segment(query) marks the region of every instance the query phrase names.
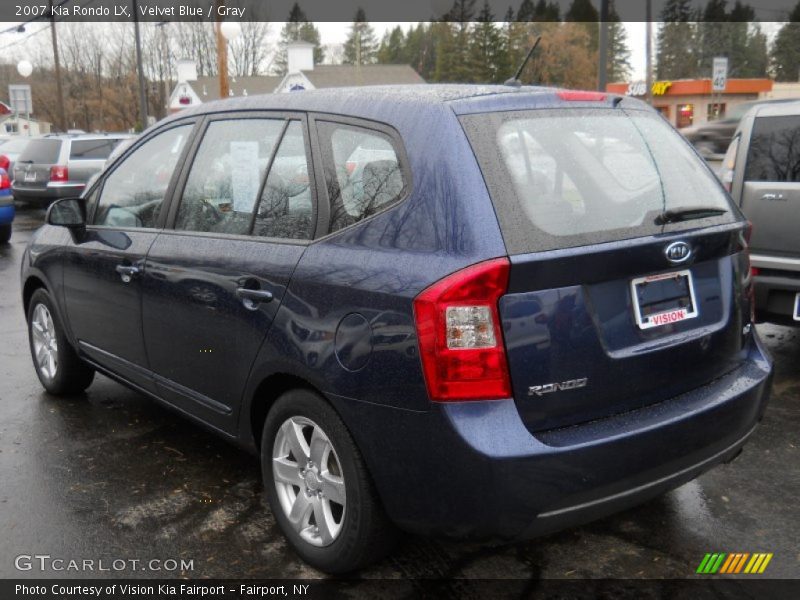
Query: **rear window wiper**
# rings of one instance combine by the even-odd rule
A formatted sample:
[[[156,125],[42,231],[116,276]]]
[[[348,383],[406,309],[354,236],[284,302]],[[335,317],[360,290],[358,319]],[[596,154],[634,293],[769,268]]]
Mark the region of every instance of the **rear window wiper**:
[[[660,214],[655,219],[655,224],[660,225],[720,215],[729,211],[719,207],[693,207],[691,208],[682,208],[671,210],[666,210]]]

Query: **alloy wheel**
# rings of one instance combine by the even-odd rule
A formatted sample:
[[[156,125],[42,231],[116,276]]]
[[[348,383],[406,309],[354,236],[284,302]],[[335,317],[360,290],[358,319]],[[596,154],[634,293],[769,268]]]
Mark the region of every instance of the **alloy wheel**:
[[[46,305],[39,303],[34,309],[31,324],[31,330],[35,359],[40,373],[48,380],[52,380],[56,375],[58,367],[58,347],[55,327],[52,316]]]
[[[341,532],[346,512],[346,494],[344,476],[338,456],[328,436],[316,423],[304,417],[296,416],[284,421],[277,433],[273,447],[272,470],[274,482],[281,507],[291,526],[302,539],[313,546],[322,547],[332,544]]]

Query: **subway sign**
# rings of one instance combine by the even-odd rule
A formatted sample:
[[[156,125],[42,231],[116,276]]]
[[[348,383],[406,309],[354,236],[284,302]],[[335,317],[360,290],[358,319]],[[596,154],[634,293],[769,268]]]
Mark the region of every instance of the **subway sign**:
[[[646,93],[646,83],[641,81],[629,83],[627,88],[626,95],[633,96],[644,96]],[[672,81],[655,81],[651,87],[651,92],[653,96],[660,96],[665,94],[669,90],[672,85]]]

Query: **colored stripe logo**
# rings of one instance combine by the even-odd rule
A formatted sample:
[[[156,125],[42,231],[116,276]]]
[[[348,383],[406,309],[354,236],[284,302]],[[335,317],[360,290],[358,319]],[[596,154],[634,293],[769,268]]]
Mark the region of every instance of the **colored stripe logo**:
[[[701,574],[759,574],[764,573],[767,566],[773,557],[773,553],[707,553],[697,568],[696,573]]]

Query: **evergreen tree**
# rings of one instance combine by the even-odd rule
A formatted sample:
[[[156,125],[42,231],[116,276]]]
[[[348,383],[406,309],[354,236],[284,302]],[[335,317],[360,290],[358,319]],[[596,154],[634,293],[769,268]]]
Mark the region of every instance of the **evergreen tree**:
[[[538,21],[547,21],[554,22],[560,20],[560,11],[559,6],[556,1],[549,2],[545,0],[539,0],[534,11],[534,18],[531,20]]]
[[[474,19],[474,8],[475,0],[456,0],[451,10],[445,18],[447,22],[441,22],[435,28],[437,45],[436,50],[437,59],[434,77],[436,81],[443,81],[462,82],[471,81],[474,75],[471,71],[469,47],[470,47],[470,24]]]
[[[661,14],[662,23],[657,34],[656,67],[656,75],[658,79],[672,79],[691,78],[695,76],[697,71],[697,59],[695,55],[695,28],[692,22],[691,0],[667,0]]]
[[[769,57],[767,39],[766,34],[762,32],[760,26],[756,23],[751,26],[752,30],[748,36],[746,49],[747,59],[743,69],[739,72],[739,76],[744,77],[763,78],[768,76],[769,64]]]
[[[591,22],[597,23],[599,20],[599,14],[592,4],[590,0],[573,0],[568,10],[565,15],[565,21],[570,22],[588,23]]]
[[[800,1],[790,13],[788,22],[783,25],[778,32],[772,48],[771,57],[772,68],[776,80],[781,82],[792,81],[800,81]]]
[[[586,50],[591,53],[597,52],[599,41],[599,13],[591,3],[591,0],[573,0],[568,10],[565,14],[565,21],[579,24],[588,33],[588,40]]]
[[[428,24],[424,23],[418,23],[416,27],[409,29],[406,35],[404,52],[403,53],[405,61],[421,75],[426,81],[433,81],[433,76],[436,65],[436,46],[434,38],[434,27],[435,23]]]
[[[508,78],[507,55],[504,45],[503,37],[498,27],[494,22],[494,17],[488,4],[488,0],[484,0],[484,4],[473,25],[469,37],[469,61],[472,75],[470,81],[480,83],[490,83],[501,82]]]
[[[324,59],[324,52],[321,45],[319,31],[307,18],[303,11],[296,2],[292,8],[286,23],[282,29],[272,69],[279,75],[285,75],[287,71],[287,47],[289,43],[297,41],[304,41],[314,45],[314,62],[319,65]]]
[[[699,45],[698,68],[698,75],[711,76],[713,57],[726,56],[730,59],[731,39],[731,30],[729,26],[726,5],[727,0],[708,0],[702,15],[702,19],[697,28],[697,41]]]
[[[533,0],[523,0],[519,7],[517,13],[516,20],[522,22],[529,22],[534,20],[535,14],[535,6]]]
[[[360,65],[375,63],[378,50],[378,43],[372,27],[366,20],[366,15],[364,10],[359,7],[354,18],[348,37],[344,44],[344,49],[343,64]]]
[[[387,31],[384,35],[380,47],[377,54],[377,62],[385,64],[401,64],[406,62],[406,41],[404,33],[400,26],[397,26],[390,31]]]
[[[631,52],[627,42],[627,34],[624,26],[620,21],[619,16],[615,9],[614,0],[610,0],[609,7],[608,40],[609,45],[608,50],[607,73],[608,81],[626,81],[628,78],[632,69],[630,62]]]

